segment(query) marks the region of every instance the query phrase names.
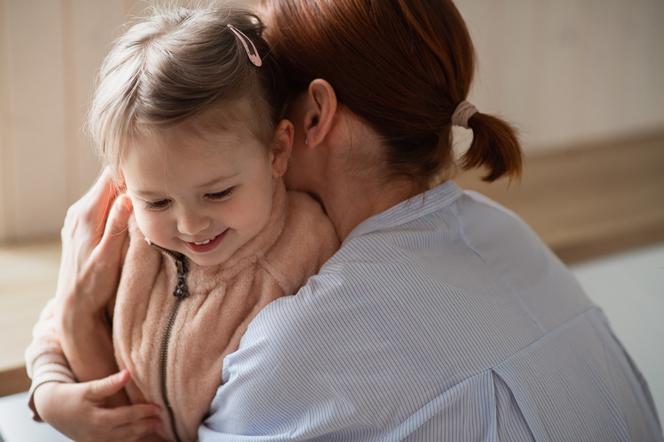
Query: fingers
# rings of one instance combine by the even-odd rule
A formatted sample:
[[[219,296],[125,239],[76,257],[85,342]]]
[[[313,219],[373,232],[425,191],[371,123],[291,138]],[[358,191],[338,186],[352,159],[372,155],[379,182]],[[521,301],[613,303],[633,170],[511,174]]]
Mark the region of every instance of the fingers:
[[[161,426],[161,421],[159,418],[160,407],[152,404],[138,404],[108,409],[99,409],[97,412],[96,421],[100,427],[111,429],[114,435],[113,440],[135,440],[152,433],[156,433]]]
[[[107,220],[105,229],[95,253],[100,256],[95,256],[99,261],[115,268],[119,268],[121,264],[123,249],[128,226],[128,222],[132,209],[130,199],[125,195],[120,195],[114,202]]]
[[[157,433],[159,427],[161,426],[161,422],[157,419],[153,418],[148,418],[124,425],[116,429],[115,434],[117,440],[127,441],[138,440],[152,433]]]
[[[93,401],[101,401],[108,397],[109,397],[120,391],[130,380],[130,375],[127,370],[123,370],[117,373],[102,379],[91,381],[86,383],[87,385],[86,397]]]
[[[112,426],[117,426],[130,424],[137,421],[145,420],[149,418],[156,418],[157,422],[159,422],[158,416],[159,416],[160,409],[157,405],[149,404],[136,404],[134,405],[130,405],[107,409],[103,409],[99,410],[100,418],[108,423]]]
[[[115,236],[126,231],[130,214],[132,210],[131,199],[126,195],[120,195],[114,202],[107,221],[104,237]]]
[[[102,172],[98,179],[84,196],[72,206],[71,210],[73,211],[72,217],[77,218],[77,221],[83,224],[84,228],[95,233],[95,237],[99,237],[104,230],[106,216],[117,194],[116,186],[114,185],[112,172],[107,166]]]
[[[100,176],[86,196],[87,202],[86,207],[83,208],[85,220],[89,223],[89,227],[94,228],[99,236],[104,229],[106,217],[117,194],[117,189],[113,182],[112,173],[108,167],[102,171]]]

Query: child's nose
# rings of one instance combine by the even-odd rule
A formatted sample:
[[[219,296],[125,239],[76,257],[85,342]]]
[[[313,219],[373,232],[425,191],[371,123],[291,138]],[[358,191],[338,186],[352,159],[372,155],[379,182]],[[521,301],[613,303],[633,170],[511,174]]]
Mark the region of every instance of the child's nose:
[[[208,217],[192,212],[188,212],[182,214],[179,218],[177,223],[177,227],[179,232],[185,235],[194,236],[208,229],[210,225],[210,220]]]

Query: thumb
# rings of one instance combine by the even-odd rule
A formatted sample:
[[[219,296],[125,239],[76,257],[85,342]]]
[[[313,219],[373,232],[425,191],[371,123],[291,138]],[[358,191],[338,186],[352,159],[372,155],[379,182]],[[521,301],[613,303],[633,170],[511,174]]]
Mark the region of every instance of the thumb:
[[[131,377],[128,371],[126,369],[105,378],[92,381],[86,383],[87,387],[86,395],[90,400],[97,401],[101,401],[113,395],[121,390],[130,381]]]
[[[131,201],[126,195],[120,195],[114,201],[108,216],[104,232],[100,241],[98,248],[98,252],[107,260],[111,262],[119,262],[121,258],[129,220],[132,210]]]

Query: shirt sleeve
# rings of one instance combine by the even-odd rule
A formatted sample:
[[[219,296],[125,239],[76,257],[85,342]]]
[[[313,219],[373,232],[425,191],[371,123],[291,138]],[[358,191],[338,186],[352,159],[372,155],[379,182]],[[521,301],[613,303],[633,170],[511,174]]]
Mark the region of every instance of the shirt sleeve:
[[[37,322],[33,328],[33,337],[25,353],[25,358],[27,373],[32,381],[29,393],[29,406],[33,412],[33,420],[42,421],[34,406],[34,392],[41,385],[48,382],[56,382],[69,383],[76,382],[75,376],[69,366],[63,351],[57,330],[54,314],[57,300],[53,297],[45,306],[41,313]]]
[[[318,273],[294,296],[281,297],[270,303],[255,317],[242,338],[238,350],[224,357],[221,385],[212,401],[208,417],[199,428],[198,435],[200,442],[225,441],[241,442],[311,440],[336,440],[351,441],[386,440],[392,429],[388,423],[393,417],[392,405],[402,404],[392,396],[394,379],[385,371],[394,369],[393,358],[376,355],[374,341],[369,346],[353,337],[363,333],[349,326],[348,320],[357,304],[336,301],[340,295],[335,289],[340,283],[334,276]],[[361,296],[354,296],[356,302],[363,302]]]
[[[345,427],[352,426],[353,422],[344,422],[344,416],[352,414],[352,409],[339,410],[339,404],[343,402],[343,398],[336,398],[334,366],[329,365],[330,371],[322,370],[319,364],[322,360],[311,357],[311,347],[302,343],[298,336],[300,331],[304,332],[306,326],[284,318],[282,308],[299,295],[302,291],[296,295],[279,298],[268,305],[255,317],[242,339],[238,350],[226,356],[223,363],[222,383],[213,399],[208,417],[199,428],[198,437],[201,442],[222,441],[243,442],[309,440],[323,436],[328,437]]]

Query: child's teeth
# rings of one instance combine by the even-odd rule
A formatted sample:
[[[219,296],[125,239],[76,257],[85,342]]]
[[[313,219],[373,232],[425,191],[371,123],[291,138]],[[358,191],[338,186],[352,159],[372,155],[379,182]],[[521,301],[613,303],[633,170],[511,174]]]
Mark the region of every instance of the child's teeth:
[[[211,240],[209,239],[207,240],[206,240],[202,242],[194,242],[195,245],[203,245],[208,244]]]

